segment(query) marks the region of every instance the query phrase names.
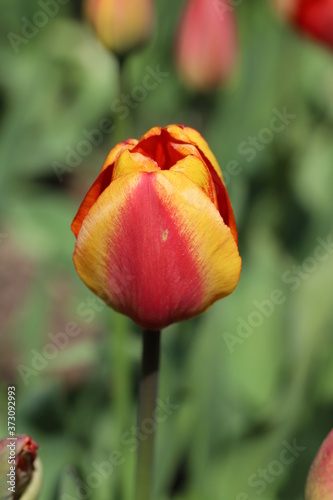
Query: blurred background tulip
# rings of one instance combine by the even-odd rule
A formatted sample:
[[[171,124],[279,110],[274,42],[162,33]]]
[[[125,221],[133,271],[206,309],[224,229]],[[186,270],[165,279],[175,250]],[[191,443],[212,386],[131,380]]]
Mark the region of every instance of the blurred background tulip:
[[[332,500],[333,496],[333,429],[323,443],[320,448],[313,463],[308,476],[306,487],[306,495],[305,500]]]
[[[137,48],[149,40],[152,34],[154,18],[154,0],[86,0],[84,7],[86,16],[90,21],[94,27],[100,40],[112,51],[117,54],[122,55],[127,53],[132,50]]]
[[[42,469],[41,464],[36,455],[38,445],[28,436],[24,435],[14,438],[4,438],[0,440],[0,498],[8,500],[14,499],[35,500],[38,496],[41,485],[42,475]]]
[[[238,44],[236,21],[233,9],[227,0],[188,0],[184,9],[179,27],[176,44],[176,58],[179,74],[185,85],[190,89],[196,91],[209,91],[217,87],[224,82],[231,76],[237,60]]]
[[[316,40],[324,43],[333,49],[333,0],[276,0],[277,7],[294,25],[304,33]]]

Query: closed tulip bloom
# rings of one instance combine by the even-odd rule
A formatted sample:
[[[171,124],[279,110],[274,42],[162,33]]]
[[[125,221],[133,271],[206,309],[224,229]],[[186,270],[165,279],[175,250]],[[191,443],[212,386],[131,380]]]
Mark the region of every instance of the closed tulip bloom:
[[[218,164],[207,144],[198,132],[188,127],[172,125],[164,128],[156,127],[147,132],[139,141],[131,139],[119,144],[111,150],[97,179],[86,196],[72,224],[72,230],[77,238],[74,255],[74,264],[79,275],[88,287],[116,310],[129,316],[139,325],[149,330],[158,330],[172,323],[192,317],[203,312],[215,301],[231,293],[239,280],[241,261],[238,250],[236,225],[233,212]]]
[[[326,44],[333,49],[333,0],[276,0],[277,4],[280,9],[292,22],[296,26],[304,33],[317,40]]]
[[[237,60],[238,48],[238,39],[235,15],[232,8],[227,0],[188,0],[180,24],[176,45],[176,59],[179,73],[181,78],[187,87],[195,91],[208,91],[215,88],[228,79],[232,73]]]
[[[11,438],[5,438],[0,440],[0,498],[24,498],[28,500],[32,500],[37,498],[41,484],[41,465],[36,456],[38,445],[28,436],[24,435]],[[15,493],[15,495],[10,496],[10,491]]]
[[[333,496],[333,429],[323,443],[320,448],[312,465],[307,479],[305,499],[308,500],[332,500]]]
[[[90,21],[94,27],[100,40],[111,50],[118,54],[124,54],[140,46],[149,40],[152,32],[154,19],[154,7],[153,0],[86,0],[84,6],[86,16]]]

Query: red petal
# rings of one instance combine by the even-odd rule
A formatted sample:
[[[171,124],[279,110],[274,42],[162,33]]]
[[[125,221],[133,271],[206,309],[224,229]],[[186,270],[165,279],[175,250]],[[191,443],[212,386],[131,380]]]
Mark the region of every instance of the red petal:
[[[301,29],[311,35],[315,38],[328,44],[333,49],[333,0],[301,0],[295,15],[294,21]]]
[[[188,127],[187,127],[181,125],[177,127],[173,126],[168,127],[173,138],[172,140],[175,140],[173,136],[182,138],[196,147],[205,163],[208,167],[214,183],[217,199],[219,211],[224,222],[230,229],[236,243],[238,244],[238,236],[236,223],[230,199],[226,188],[222,180],[222,174],[216,169],[219,169],[217,162],[214,156],[211,152],[207,144],[198,132]],[[191,139],[193,135],[196,140]]]
[[[83,201],[80,206],[78,211],[72,223],[71,228],[75,236],[78,237],[79,232],[81,228],[83,221],[87,215],[91,208],[97,200],[100,195],[106,188],[110,184],[114,167],[114,163],[113,163],[100,173],[98,177],[86,195]]]
[[[172,147],[172,138],[166,129],[162,129],[155,127],[153,135],[147,134],[141,138],[138,144],[134,148],[131,152],[138,152],[154,160],[162,170],[168,169],[185,156],[176,149]]]
[[[72,223],[71,228],[75,236],[77,237],[82,225],[82,223],[88,213],[101,194],[111,182],[114,165],[120,154],[125,150],[130,150],[137,144],[137,140],[133,139],[129,139],[116,145],[109,153],[105,161],[101,171],[97,179],[89,190],[80,206],[78,211]]]

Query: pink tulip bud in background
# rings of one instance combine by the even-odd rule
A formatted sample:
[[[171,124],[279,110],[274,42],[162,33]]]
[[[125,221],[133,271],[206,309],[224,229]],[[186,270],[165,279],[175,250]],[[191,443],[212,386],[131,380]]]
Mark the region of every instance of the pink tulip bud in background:
[[[312,465],[307,479],[305,499],[308,500],[333,500],[333,429],[323,443],[320,448]]]
[[[149,40],[153,30],[154,14],[154,5],[153,0],[86,0],[84,6],[86,16],[94,27],[100,40],[111,50],[118,54],[124,54],[140,46]]]
[[[231,76],[237,60],[238,48],[238,42],[236,22],[234,10],[228,0],[187,0],[179,28],[176,45],[176,60],[180,76],[186,86],[195,91],[208,91],[217,87]]]

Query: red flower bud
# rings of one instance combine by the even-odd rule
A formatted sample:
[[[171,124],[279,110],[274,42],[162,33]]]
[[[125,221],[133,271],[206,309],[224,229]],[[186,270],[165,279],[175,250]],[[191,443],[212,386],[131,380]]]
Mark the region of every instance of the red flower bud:
[[[192,317],[203,312],[215,301],[231,293],[239,280],[241,261],[238,251],[236,223],[228,195],[219,166],[207,144],[198,132],[188,127],[172,125],[165,128],[155,127],[145,134],[139,141],[131,139],[119,144],[111,150],[97,179],[87,194],[72,224],[72,229],[77,238],[74,255],[74,264],[79,275],[89,288],[116,310],[129,316],[142,327],[157,330],[174,322]]]
[[[84,6],[85,14],[94,27],[100,40],[111,50],[118,54],[123,54],[140,46],[149,40],[153,29],[154,11],[154,5],[153,0],[86,0]]]
[[[215,88],[228,79],[234,69],[238,52],[238,46],[236,22],[233,8],[228,0],[187,0],[179,28],[176,47],[176,60],[180,75],[186,86],[193,90],[200,91],[207,91]]]
[[[332,430],[321,446],[311,467],[308,477],[306,487],[306,494],[305,496],[306,500],[332,500],[333,496],[333,430]]]
[[[35,469],[36,452],[38,445],[27,435],[10,438],[5,438],[0,441],[0,496],[6,492],[8,493],[8,498],[19,498],[25,493],[27,499],[31,500],[36,498],[40,487],[41,477],[41,466]],[[29,489],[32,495],[28,495]],[[10,497],[10,493],[14,494]]]
[[[333,49],[333,0],[276,0],[277,5],[284,15],[290,19],[293,24],[306,34],[315,39],[326,44]]]

